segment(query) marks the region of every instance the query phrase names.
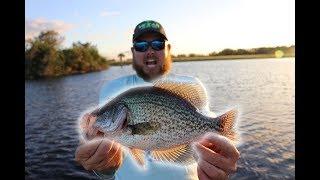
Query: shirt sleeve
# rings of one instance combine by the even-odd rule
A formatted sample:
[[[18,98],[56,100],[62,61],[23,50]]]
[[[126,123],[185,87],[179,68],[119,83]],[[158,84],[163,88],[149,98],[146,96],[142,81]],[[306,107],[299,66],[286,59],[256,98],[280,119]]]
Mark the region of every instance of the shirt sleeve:
[[[124,80],[122,79],[115,79],[117,80],[113,80],[103,85],[100,91],[99,98],[99,104],[101,104],[108,100],[116,94],[120,92],[126,85]]]

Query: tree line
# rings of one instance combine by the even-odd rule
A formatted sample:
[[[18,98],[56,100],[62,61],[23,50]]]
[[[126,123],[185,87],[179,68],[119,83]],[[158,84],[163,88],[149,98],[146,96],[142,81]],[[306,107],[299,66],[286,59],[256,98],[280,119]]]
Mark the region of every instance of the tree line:
[[[111,61],[107,61],[107,59],[101,56],[98,51],[96,46],[94,46],[88,42],[84,43],[79,42],[73,43],[71,47],[63,49],[61,47],[64,38],[55,31],[51,30],[43,31],[35,38],[26,40],[25,47],[25,79],[36,79],[44,77],[50,77],[90,72],[103,70],[108,68]],[[191,53],[187,55],[185,54],[172,55],[173,58],[190,57],[218,56],[237,55],[247,55],[270,54],[274,54],[279,50],[285,56],[294,56],[295,50],[295,45],[290,46],[263,47],[248,49],[234,49],[226,48],[219,52],[212,52],[206,55]],[[118,56],[121,62],[125,55],[121,52]]]
[[[94,46],[89,43],[83,43],[79,42],[73,43],[71,48],[62,49],[61,45],[64,39],[63,37],[59,35],[56,31],[50,30],[46,31],[42,31],[36,38],[26,40],[25,45],[25,79],[36,79],[46,77],[50,77],[82,73],[94,71],[99,71],[108,68],[108,63],[104,57],[100,56],[96,46]]]
[[[284,55],[285,56],[294,56],[295,52],[295,45],[293,45],[288,47],[286,46],[266,47],[253,48],[249,49],[232,49],[228,48],[224,49],[219,52],[212,52],[207,55],[191,53],[187,55],[185,54],[181,54],[175,55],[177,56],[172,55],[172,57],[179,57],[177,58],[184,57],[197,57],[214,56],[218,56],[237,55],[249,55],[268,54],[275,54],[277,50],[278,51],[281,51]]]

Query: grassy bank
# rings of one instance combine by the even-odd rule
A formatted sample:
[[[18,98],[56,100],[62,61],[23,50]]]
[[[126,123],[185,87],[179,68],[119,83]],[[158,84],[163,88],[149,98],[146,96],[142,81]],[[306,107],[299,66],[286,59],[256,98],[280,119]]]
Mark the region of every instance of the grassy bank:
[[[247,59],[257,59],[272,58],[276,58],[275,55],[271,54],[260,54],[258,55],[234,55],[216,56],[212,56],[194,57],[180,57],[173,58],[173,61],[176,62],[195,61],[199,61],[214,60],[230,60]],[[291,56],[284,56],[281,58],[290,57],[294,57],[293,55]]]
[[[217,60],[230,60],[249,59],[259,59],[272,58],[276,58],[274,54],[259,54],[255,55],[234,55],[216,56],[209,56],[191,57],[176,57],[172,58],[173,62],[179,62],[194,61],[198,61]],[[132,60],[130,59],[124,62],[114,61],[110,61],[110,65],[113,66],[127,65],[131,64]],[[296,57],[293,55],[286,55],[281,58],[292,57]]]

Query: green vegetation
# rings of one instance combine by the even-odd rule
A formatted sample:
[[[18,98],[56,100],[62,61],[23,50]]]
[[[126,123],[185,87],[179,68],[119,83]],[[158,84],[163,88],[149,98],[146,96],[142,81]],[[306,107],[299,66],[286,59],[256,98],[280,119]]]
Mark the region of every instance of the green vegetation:
[[[227,48],[219,52],[213,52],[206,55],[191,53],[188,55],[184,54],[172,55],[172,59],[174,62],[195,61],[217,60],[225,60],[246,59],[254,59],[273,58],[277,58],[294,57],[295,55],[295,47],[294,45],[289,47],[284,46],[270,47],[264,47],[249,49],[237,49],[235,50]],[[114,66],[131,64],[132,60],[128,58],[128,60],[124,62],[110,61],[110,65]]]
[[[74,74],[84,73],[108,69],[109,65],[116,66],[121,65],[127,65],[132,63],[132,59],[123,60],[125,53],[118,53],[119,61],[111,60],[108,61],[99,55],[97,48],[89,43],[83,43],[79,42],[73,43],[71,48],[62,49],[61,45],[64,39],[55,31],[50,30],[48,31],[41,32],[39,36],[32,39],[27,40],[25,46],[25,79],[36,79],[46,77],[53,77]],[[235,49],[235,50],[227,48],[219,52],[212,52],[206,55],[191,53],[187,55],[184,54],[172,55],[172,60],[175,62],[191,61],[214,60],[250,59],[257,58],[270,58],[295,57],[295,46],[293,45],[289,47],[284,46],[270,47],[264,47],[249,49]]]
[[[128,65],[132,64],[132,59],[128,59],[125,61],[120,61],[110,60],[108,61],[109,65],[114,66],[119,66]]]
[[[123,53],[119,53],[121,54],[118,54],[118,56],[120,60],[120,62],[122,62],[122,58],[126,57],[125,56]]]
[[[97,48],[89,43],[84,43],[78,42],[73,44],[71,48],[63,49],[60,48],[62,41],[63,43],[64,38],[60,36],[57,32],[50,30],[49,31],[41,32],[39,36],[32,39],[27,40],[25,46],[25,79],[36,79],[46,77],[52,77],[73,74],[84,73],[88,72],[104,70],[109,66],[105,58],[101,57],[98,52]]]
[[[187,59],[185,60],[191,59],[195,59],[192,57],[204,57],[199,59],[211,59],[211,58],[215,59],[219,58],[228,59],[230,59],[226,57],[229,56],[231,60],[232,58],[230,57],[235,57],[239,58],[244,57],[242,58],[248,57],[252,57],[250,58],[257,57],[257,58],[264,57],[268,58],[275,57],[293,57],[295,53],[295,46],[293,45],[289,47],[285,46],[269,47],[264,47],[248,49],[235,49],[235,50],[227,48],[219,52],[212,52],[207,55],[197,54],[192,53],[187,56],[187,55],[183,54],[179,54],[176,56],[172,55],[172,56],[174,60],[178,60]]]
[[[256,55],[224,55],[217,56],[219,55],[213,56],[202,56],[190,57],[186,57],[172,58],[173,60],[173,62],[177,62],[192,61],[199,61],[216,60],[230,60],[247,59],[255,59],[272,58],[276,58],[274,54],[258,54]],[[293,56],[283,56],[280,58],[291,57],[295,57]]]
[[[295,46],[293,45],[289,47],[284,46],[270,47],[264,47],[249,49],[235,49],[237,50],[229,49],[225,49],[219,52],[220,53],[213,52],[208,55],[248,55],[267,54],[274,54],[278,51],[280,51],[284,53],[284,55],[290,56],[294,55],[295,51]]]

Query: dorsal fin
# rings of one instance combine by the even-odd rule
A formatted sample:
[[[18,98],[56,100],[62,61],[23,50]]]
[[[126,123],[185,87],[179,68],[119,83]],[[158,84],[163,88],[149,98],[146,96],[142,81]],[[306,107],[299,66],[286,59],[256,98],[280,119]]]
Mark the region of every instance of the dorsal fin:
[[[193,156],[193,151],[190,146],[190,145],[186,144],[188,145],[182,145],[171,148],[170,149],[156,150],[151,151],[151,156],[156,160],[164,162],[170,162],[177,163],[181,165],[188,165],[196,162]]]
[[[154,82],[153,81],[154,87],[155,87],[163,89],[168,91],[176,95],[181,97],[189,102],[193,105],[198,109],[203,109],[208,103],[208,98],[204,88],[200,84],[193,82],[181,82],[169,80],[165,80],[161,79]]]

